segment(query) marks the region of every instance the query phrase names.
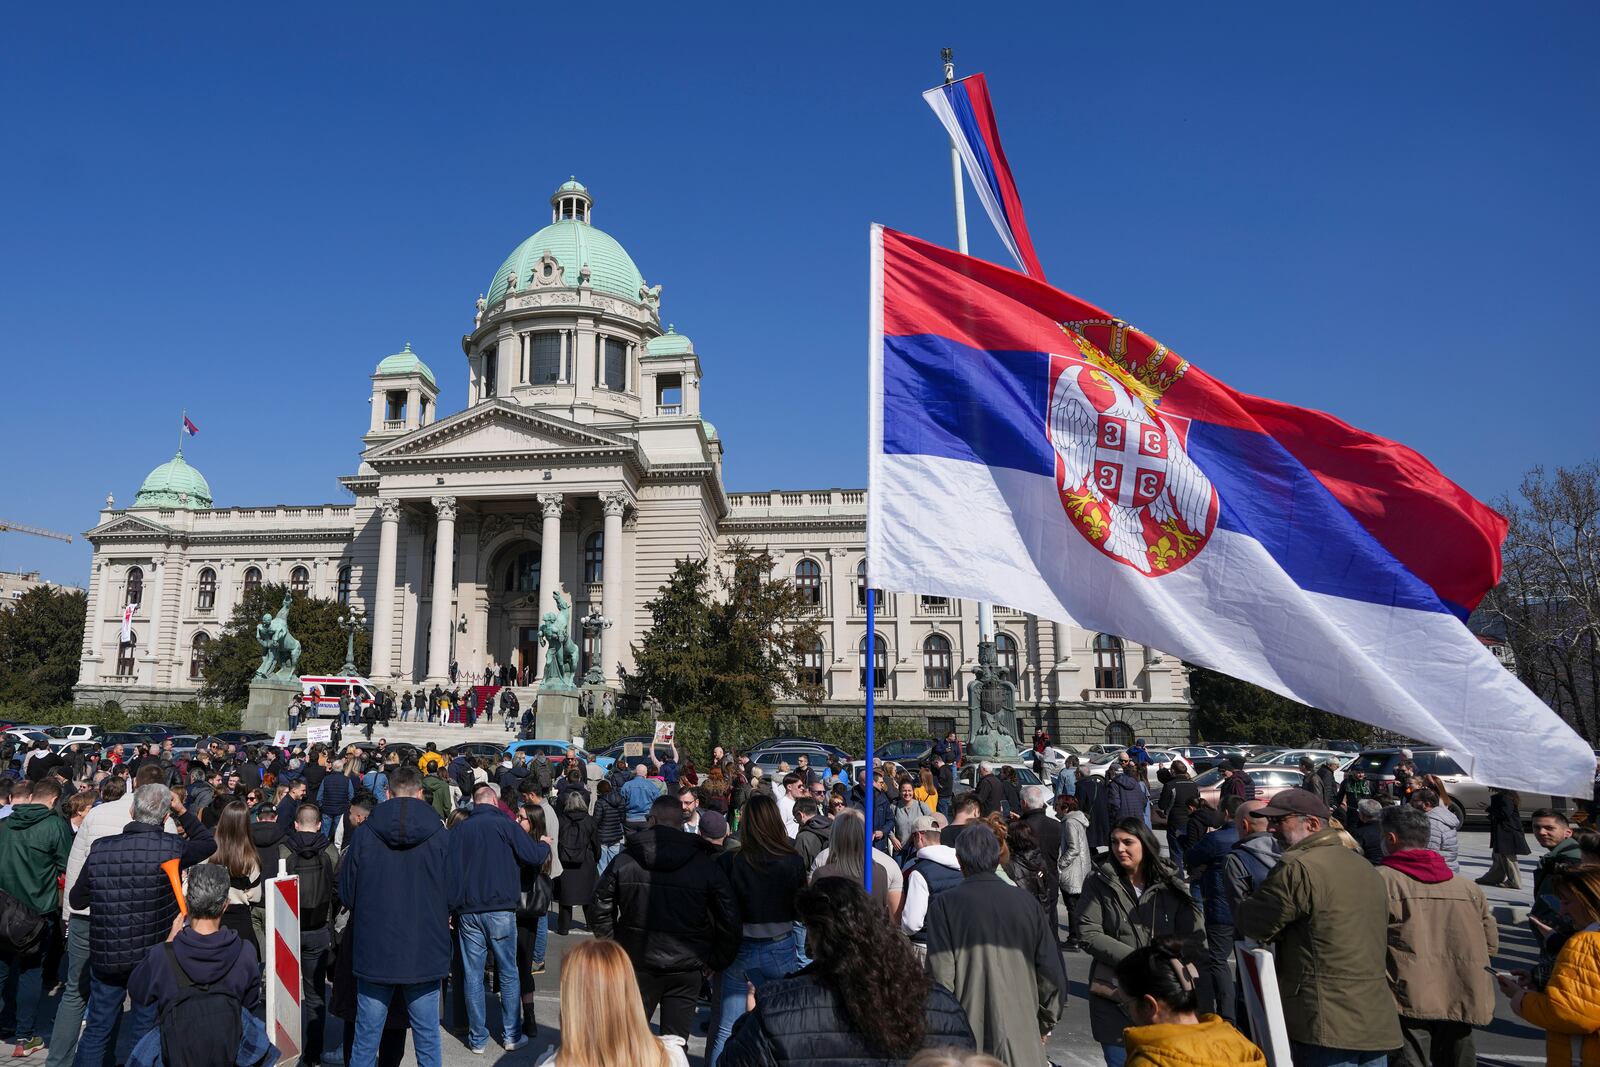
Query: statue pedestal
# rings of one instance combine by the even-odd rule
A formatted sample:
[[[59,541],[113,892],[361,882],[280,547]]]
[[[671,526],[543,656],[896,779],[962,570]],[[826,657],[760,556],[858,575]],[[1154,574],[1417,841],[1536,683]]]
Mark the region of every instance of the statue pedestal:
[[[249,684],[248,702],[241,720],[241,729],[265,732],[271,734],[288,728],[288,710],[294,698],[302,693],[302,688],[299,682],[256,680]]]
[[[570,691],[541,691],[537,694],[535,712],[535,724],[536,736],[543,739],[568,740],[572,738],[579,711],[579,693]]]

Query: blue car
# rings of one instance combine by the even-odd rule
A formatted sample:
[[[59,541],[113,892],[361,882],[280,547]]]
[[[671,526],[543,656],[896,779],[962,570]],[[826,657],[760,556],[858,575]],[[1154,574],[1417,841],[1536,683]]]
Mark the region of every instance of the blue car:
[[[520,752],[526,753],[529,759],[542,750],[549,759],[558,760],[565,757],[566,751],[571,745],[570,741],[551,739],[530,739],[512,742],[506,746],[505,752],[513,757]],[[577,754],[587,764],[598,767],[608,774],[615,760],[608,756],[595,756],[582,749],[578,749]]]

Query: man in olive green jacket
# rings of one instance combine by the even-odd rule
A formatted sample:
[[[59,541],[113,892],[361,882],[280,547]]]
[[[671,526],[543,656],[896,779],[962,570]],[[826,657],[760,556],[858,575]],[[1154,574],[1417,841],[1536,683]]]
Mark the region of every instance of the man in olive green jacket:
[[[1335,1067],[1384,1064],[1388,1051],[1403,1045],[1398,1016],[1386,977],[1388,894],[1382,878],[1361,854],[1343,847],[1325,802],[1303,789],[1280,791],[1262,812],[1283,847],[1281,860],[1258,889],[1234,908],[1235,928],[1241,936],[1274,945],[1276,975],[1296,1067]]]

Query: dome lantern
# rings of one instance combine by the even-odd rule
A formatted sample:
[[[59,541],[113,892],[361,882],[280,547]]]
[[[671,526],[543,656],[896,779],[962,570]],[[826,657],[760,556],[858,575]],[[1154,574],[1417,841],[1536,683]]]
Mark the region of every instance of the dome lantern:
[[[585,187],[573,177],[561,184],[551,198],[552,212],[552,223],[569,220],[585,223],[591,223],[592,200]]]

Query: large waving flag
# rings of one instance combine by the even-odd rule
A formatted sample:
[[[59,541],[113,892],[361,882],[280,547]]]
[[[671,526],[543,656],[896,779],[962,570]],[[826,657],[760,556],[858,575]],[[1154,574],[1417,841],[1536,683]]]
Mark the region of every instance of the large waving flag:
[[[1448,747],[1477,780],[1504,787],[1585,797],[1592,788],[1594,753],[1560,718],[1498,663],[1461,621],[1497,578],[1505,520],[1448,480],[1421,455],[1324,414],[1239,393],[1110,314],[1033,279],[880,227],[873,228],[868,579],[874,587],[1002,603],[1044,617],[1131,638],[1308,704]]]
[[[923,96],[945,127],[963,162],[965,170],[1000,237],[1023,271],[1043,281],[1044,274],[1035,252],[1025,221],[1020,197],[1002,147],[984,75],[979,73],[926,91]]]

